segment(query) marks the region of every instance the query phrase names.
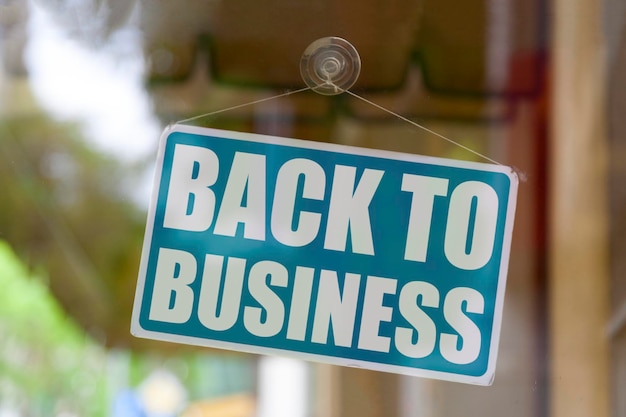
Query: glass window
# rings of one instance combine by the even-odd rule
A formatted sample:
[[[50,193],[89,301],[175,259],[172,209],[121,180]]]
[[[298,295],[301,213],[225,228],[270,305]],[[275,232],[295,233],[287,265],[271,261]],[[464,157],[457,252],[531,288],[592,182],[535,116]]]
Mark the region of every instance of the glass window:
[[[0,416],[197,416],[324,417],[379,416],[415,417],[492,416],[626,416],[626,400],[620,395],[626,384],[625,192],[623,187],[626,127],[622,114],[626,105],[626,8],[621,0],[472,0],[302,1],[270,0],[134,0],[0,0],[0,360]],[[166,126],[183,120],[192,125],[484,163],[482,156],[515,168],[520,180],[496,373],[492,386],[485,387],[137,338],[129,330],[160,134]],[[300,73],[300,58],[309,43],[329,35],[344,38],[357,48],[363,66],[350,94],[322,95],[307,89]]]

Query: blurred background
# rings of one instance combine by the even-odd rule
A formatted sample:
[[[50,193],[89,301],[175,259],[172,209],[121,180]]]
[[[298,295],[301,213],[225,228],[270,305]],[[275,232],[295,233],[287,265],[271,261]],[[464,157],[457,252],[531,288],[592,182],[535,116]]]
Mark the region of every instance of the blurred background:
[[[626,135],[626,3],[622,0],[212,0],[0,0],[0,417],[45,416],[325,417],[572,416],[591,417],[626,416]],[[362,72],[352,91],[517,170],[521,178],[496,377],[492,387],[481,387],[137,339],[130,335],[129,326],[158,139],[163,127],[179,120],[304,88],[299,72],[300,55],[311,42],[328,35],[347,38],[361,54]],[[479,160],[476,156],[347,95],[323,96],[307,91],[195,120],[198,125],[467,160]]]

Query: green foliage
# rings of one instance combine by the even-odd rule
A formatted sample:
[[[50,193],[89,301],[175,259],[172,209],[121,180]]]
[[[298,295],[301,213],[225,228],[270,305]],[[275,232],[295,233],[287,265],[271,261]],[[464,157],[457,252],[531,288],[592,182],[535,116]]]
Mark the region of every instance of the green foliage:
[[[103,416],[106,410],[106,387],[104,383],[106,352],[89,338],[64,312],[41,279],[32,276],[6,243],[0,241],[0,325],[0,400],[15,402],[9,406],[17,408],[29,415],[51,415],[50,410],[63,411],[80,415]]]
[[[0,120],[0,187],[3,191],[0,200],[0,239],[5,239],[28,265],[45,270],[49,288],[67,312],[83,327],[108,345],[125,347],[137,343],[130,336],[128,331],[144,228],[145,215],[129,197],[139,177],[136,167],[128,166],[89,147],[76,126],[52,121],[44,115],[35,114],[31,116]]]
[[[128,196],[144,168],[125,165],[88,147],[76,126],[53,121],[40,113],[31,116],[0,119],[0,291],[0,415],[6,405],[19,414],[33,417],[57,415],[104,416],[116,393],[139,385],[156,369],[164,368],[178,376],[194,398],[212,397],[253,390],[253,363],[249,357],[236,356],[226,359],[220,355],[208,357],[197,349],[134,338],[130,335],[129,327],[146,214]]]

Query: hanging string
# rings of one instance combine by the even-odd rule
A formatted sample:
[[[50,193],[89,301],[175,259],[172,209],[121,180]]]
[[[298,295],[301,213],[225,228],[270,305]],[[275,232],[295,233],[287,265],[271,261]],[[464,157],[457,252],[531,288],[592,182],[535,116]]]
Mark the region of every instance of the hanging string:
[[[461,148],[487,161],[500,166],[505,166],[505,165],[481,153],[447,137],[424,126],[399,114],[348,90],[345,90],[335,86],[338,89],[368,104],[401,120],[413,126],[423,130],[429,133]],[[527,182],[527,174],[514,166],[511,168],[522,182]]]
[[[306,91],[311,89],[311,87],[306,87],[296,90],[288,91],[282,94],[261,99],[250,102],[245,103],[222,109],[181,120],[176,122],[176,124],[182,124],[199,119],[226,112],[245,107],[268,101],[284,97]]]
[[[485,160],[497,165],[503,166],[505,165],[454,140],[432,130],[412,120],[382,106],[359,95],[348,90],[346,90],[334,84],[329,80],[317,87],[320,88],[331,86],[338,91],[345,93],[397,118],[415,127],[423,130],[471,153]],[[300,89],[290,91],[277,95],[217,110],[178,121],[176,124],[182,124],[199,119],[230,111],[241,108],[296,94],[310,90],[315,91],[316,87],[304,87]],[[514,166],[513,169],[519,176],[523,180],[525,180],[525,174],[520,172]]]
[[[396,117],[401,120],[440,138],[445,140],[471,153],[497,165],[503,165],[503,164],[491,158],[443,135],[436,132],[424,126],[386,108],[371,101],[348,90],[343,90],[348,94],[378,109]]]

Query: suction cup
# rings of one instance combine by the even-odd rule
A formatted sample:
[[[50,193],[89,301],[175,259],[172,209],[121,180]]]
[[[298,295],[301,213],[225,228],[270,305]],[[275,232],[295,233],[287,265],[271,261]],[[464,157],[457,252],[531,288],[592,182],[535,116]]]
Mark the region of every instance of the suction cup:
[[[325,37],[315,41],[306,48],[301,58],[300,65],[300,71],[304,82],[316,92],[323,95],[337,95],[352,87],[358,78],[361,66],[360,57],[355,47],[344,39],[337,37]]]

